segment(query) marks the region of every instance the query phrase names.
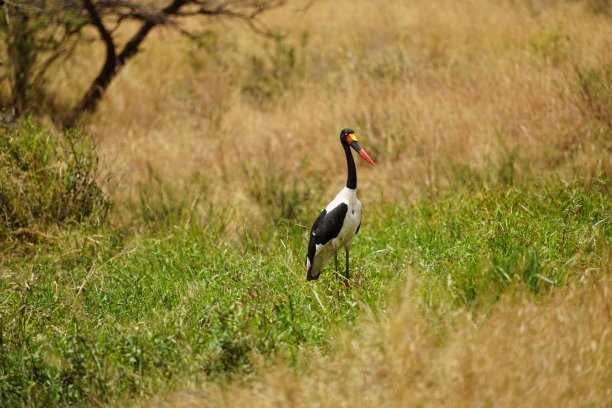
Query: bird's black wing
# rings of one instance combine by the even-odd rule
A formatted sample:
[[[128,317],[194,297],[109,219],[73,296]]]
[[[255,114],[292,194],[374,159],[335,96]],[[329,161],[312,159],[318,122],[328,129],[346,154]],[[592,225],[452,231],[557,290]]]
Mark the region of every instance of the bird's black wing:
[[[311,240],[314,240],[315,244],[325,244],[338,235],[342,227],[349,206],[345,203],[341,203],[328,213],[324,209],[315,222],[311,231]]]
[[[311,229],[308,248],[308,252],[307,256],[312,266],[316,250],[316,245],[323,245],[325,244],[338,235],[342,227],[349,206],[345,203],[341,203],[328,213],[324,208],[315,221]]]

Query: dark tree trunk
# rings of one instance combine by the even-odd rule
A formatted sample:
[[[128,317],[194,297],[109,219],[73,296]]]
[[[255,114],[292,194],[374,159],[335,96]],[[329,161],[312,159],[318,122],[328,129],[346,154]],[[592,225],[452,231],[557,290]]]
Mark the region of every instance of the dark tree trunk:
[[[128,42],[118,56],[116,54],[116,47],[112,37],[104,25],[96,9],[91,0],[84,0],[84,5],[90,16],[92,23],[98,30],[106,47],[106,61],[98,75],[92,83],[82,99],[73,112],[71,122],[73,122],[86,112],[94,112],[104,93],[123,66],[139,51],[139,47],[149,33],[160,22],[148,21],[143,23],[141,27]],[[171,4],[163,9],[163,14],[168,15],[175,14],[179,9],[191,0],[173,0]]]
[[[99,32],[106,49],[106,57],[105,62],[100,72],[91,85],[81,101],[75,110],[74,115],[75,118],[84,112],[94,109],[96,104],[100,99],[104,91],[108,86],[116,73],[117,67],[117,61],[115,44],[111,35],[104,25],[96,9],[91,0],[84,0],[84,6],[88,12],[92,23]]]
[[[32,92],[30,85],[33,69],[37,57],[34,42],[29,31],[29,18],[27,14],[19,13],[11,17],[11,25],[7,25],[7,29],[9,33],[7,40],[7,47],[9,59],[8,64],[10,69],[11,85],[11,97],[10,99],[14,114],[18,116],[27,110],[27,106]]]

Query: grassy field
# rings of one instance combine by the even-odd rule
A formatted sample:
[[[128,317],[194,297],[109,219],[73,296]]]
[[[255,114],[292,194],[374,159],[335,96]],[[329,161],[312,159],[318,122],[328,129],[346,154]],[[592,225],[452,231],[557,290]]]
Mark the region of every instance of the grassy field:
[[[549,297],[553,288],[562,287],[587,268],[608,261],[607,241],[612,236],[610,182],[601,183],[589,190],[573,185],[559,185],[544,191],[497,187],[478,193],[451,193],[437,200],[423,200],[408,208],[391,204],[379,205],[354,245],[353,264],[364,280],[349,292],[328,272],[316,286],[305,283],[303,268],[304,229],[296,225],[271,223],[255,231],[246,230],[239,243],[226,242],[223,225],[211,220],[189,219],[142,232],[126,241],[118,230],[68,231],[37,245],[37,250],[4,263],[8,271],[3,280],[3,383],[0,388],[4,402],[41,404],[73,404],[85,399],[91,403],[117,402],[120,397],[148,394],[186,378],[195,383],[227,375],[252,377],[260,357],[271,356],[296,363],[308,349],[325,353],[340,327],[349,326],[364,314],[376,319],[394,319],[388,301],[404,291],[400,285],[408,276],[419,285],[408,293],[417,298],[430,325],[431,336],[446,345],[449,321],[457,310],[472,310],[477,321],[484,319],[504,292]],[[607,285],[607,273],[599,270],[591,272]],[[595,357],[607,359],[608,347]]]
[[[612,403],[611,274],[612,192],[612,22],[606,1],[413,1],[295,1],[264,16],[268,28],[286,34],[276,40],[266,39],[231,21],[212,22],[198,44],[167,28],[155,33],[111,87],[98,112],[87,119],[80,132],[57,130],[45,115],[0,129],[0,299],[0,406],[190,406],[606,406]],[[319,281],[307,283],[303,266],[308,229],[320,209],[345,182],[345,166],[336,133],[345,126],[353,127],[378,167],[357,166],[365,220],[352,248],[353,287],[346,290],[327,268]],[[74,101],[83,90],[66,87],[68,75],[88,84],[92,61],[82,58],[93,45],[86,44],[49,80],[48,91]]]

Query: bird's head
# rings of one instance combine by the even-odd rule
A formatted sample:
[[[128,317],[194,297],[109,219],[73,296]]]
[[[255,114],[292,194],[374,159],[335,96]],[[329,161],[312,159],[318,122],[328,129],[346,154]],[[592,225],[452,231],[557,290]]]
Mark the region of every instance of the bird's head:
[[[340,133],[340,138],[341,142],[344,146],[348,146],[352,147],[356,151],[357,151],[362,158],[372,166],[376,166],[375,162],[371,158],[368,154],[359,144],[357,140],[354,130],[348,128],[344,128]]]

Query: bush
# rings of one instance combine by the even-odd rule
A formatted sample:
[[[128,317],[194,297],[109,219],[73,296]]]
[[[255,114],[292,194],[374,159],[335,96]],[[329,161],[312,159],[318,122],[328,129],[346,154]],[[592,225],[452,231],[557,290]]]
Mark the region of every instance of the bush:
[[[109,208],[109,202],[96,181],[98,160],[92,145],[85,140],[80,133],[73,131],[66,132],[63,139],[59,139],[37,126],[31,119],[18,124],[9,125],[0,128],[0,242],[14,238],[21,239],[39,236],[42,231],[52,225],[58,225],[73,222],[89,222],[99,225],[105,218]]]
[[[609,128],[612,127],[612,62],[609,62],[600,68],[576,68],[578,95],[578,106],[585,115],[605,123]]]
[[[275,97],[292,88],[295,80],[303,75],[303,71],[302,67],[304,59],[304,51],[308,42],[308,35],[306,31],[302,36],[301,43],[299,47],[293,45],[282,37],[278,37],[273,40],[273,49],[267,49],[265,55],[261,56],[252,55],[250,62],[250,69],[247,73],[242,85],[242,93],[247,96],[248,100],[256,106],[261,107],[275,98]]]
[[[565,60],[571,52],[571,44],[569,36],[560,28],[557,29],[547,30],[533,37],[531,40],[528,48],[531,53],[541,58],[548,63],[553,65],[557,65]]]

